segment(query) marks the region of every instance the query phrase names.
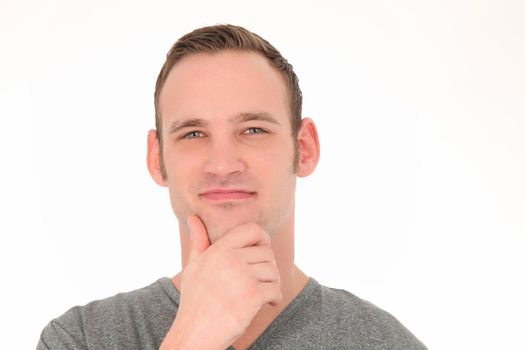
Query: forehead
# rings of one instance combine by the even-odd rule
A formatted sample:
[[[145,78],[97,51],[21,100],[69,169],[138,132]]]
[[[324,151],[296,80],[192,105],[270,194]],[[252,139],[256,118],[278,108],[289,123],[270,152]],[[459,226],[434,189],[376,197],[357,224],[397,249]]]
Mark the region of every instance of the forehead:
[[[201,53],[188,55],[174,65],[167,78],[159,97],[159,109],[164,123],[187,117],[209,119],[226,118],[243,113],[267,113],[279,119],[290,117],[290,100],[286,80],[283,74],[270,64],[267,58],[257,52],[228,50],[213,54]]]

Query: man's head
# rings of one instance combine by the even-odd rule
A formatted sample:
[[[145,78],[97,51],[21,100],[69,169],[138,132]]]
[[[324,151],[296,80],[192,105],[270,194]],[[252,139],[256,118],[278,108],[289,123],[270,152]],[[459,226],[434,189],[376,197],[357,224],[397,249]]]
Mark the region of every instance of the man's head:
[[[157,130],[150,131],[148,138],[148,167],[156,183],[169,188],[172,207],[183,230],[188,231],[185,222],[188,215],[198,215],[205,224],[212,243],[234,227],[249,222],[257,223],[271,235],[293,226],[293,214],[296,176],[306,176],[313,171],[318,160],[319,150],[315,126],[311,119],[300,119],[301,97],[295,74],[291,73],[291,80],[275,63],[291,71],[291,67],[267,42],[241,28],[229,26],[219,26],[200,29],[185,36],[175,44],[170,53],[157,82],[155,97],[157,124]],[[223,49],[211,49],[210,42],[222,43]],[[177,50],[185,51],[186,55],[176,56]],[[295,84],[296,97],[289,88]],[[274,60],[269,60],[268,55],[273,55]],[[251,50],[249,43],[257,48]]]
[[[181,37],[168,52],[166,60],[157,78],[154,95],[155,117],[157,136],[160,142],[162,156],[162,131],[163,125],[159,107],[159,99],[162,89],[171,70],[175,64],[188,55],[200,53],[214,54],[226,50],[237,50],[258,52],[262,55],[285,77],[288,87],[290,107],[290,116],[292,136],[295,140],[301,122],[302,106],[302,96],[297,77],[291,64],[281,55],[279,51],[266,40],[242,27],[230,25],[217,25],[197,29]],[[161,168],[165,177],[166,175],[162,157],[161,160]],[[297,152],[293,163],[297,162]]]

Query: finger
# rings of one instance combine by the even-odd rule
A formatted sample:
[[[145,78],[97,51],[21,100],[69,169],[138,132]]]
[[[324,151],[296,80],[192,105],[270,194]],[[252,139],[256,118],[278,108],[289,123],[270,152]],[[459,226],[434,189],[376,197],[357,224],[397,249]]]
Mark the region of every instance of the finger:
[[[238,248],[240,256],[242,257],[247,264],[255,264],[267,262],[275,264],[275,260],[274,253],[271,247],[265,246],[249,246],[251,247]]]
[[[246,223],[236,227],[230,231],[214,243],[225,247],[232,248],[240,248],[252,246],[271,246],[271,238],[262,227],[257,224],[253,223]]]
[[[275,264],[268,262],[266,263],[262,263],[250,265],[249,269],[253,277],[254,277],[260,282],[273,282],[280,283],[280,275],[278,270]]]
[[[273,306],[278,305],[282,300],[282,293],[280,288],[280,284],[272,282],[266,282],[264,283],[260,283],[258,287],[260,302],[261,304],[268,303]]]
[[[204,224],[198,216],[192,215],[187,217],[187,225],[189,230],[190,242],[190,249],[189,260],[190,262],[202,254],[206,251],[210,245],[209,237],[206,228]]]

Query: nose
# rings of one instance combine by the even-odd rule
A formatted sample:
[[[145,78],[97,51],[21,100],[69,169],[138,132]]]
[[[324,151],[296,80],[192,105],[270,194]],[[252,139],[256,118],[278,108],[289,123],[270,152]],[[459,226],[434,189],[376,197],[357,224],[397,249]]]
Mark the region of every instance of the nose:
[[[223,177],[235,174],[240,174],[246,171],[247,165],[243,159],[242,159],[240,146],[231,139],[226,137],[219,138],[215,138],[210,142],[209,147],[210,147],[204,170],[207,174],[219,177]]]

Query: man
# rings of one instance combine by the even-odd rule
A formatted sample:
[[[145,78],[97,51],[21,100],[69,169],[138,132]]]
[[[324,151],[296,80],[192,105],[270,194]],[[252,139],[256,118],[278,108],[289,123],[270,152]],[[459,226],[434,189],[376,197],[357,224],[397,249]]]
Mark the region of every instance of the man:
[[[172,278],[162,278],[150,286],[72,309],[50,323],[42,333],[37,349],[326,349],[426,349],[423,345],[391,315],[345,291],[325,287],[303,273],[294,263],[294,204],[296,177],[309,176],[317,166],[320,150],[316,128],[312,120],[300,118],[302,98],[297,78],[290,64],[265,40],[241,27],[220,25],[195,30],[181,38],[171,49],[157,80],[155,95],[156,129],[148,133],[147,165],[153,179],[160,185],[168,188],[174,213],[178,217],[183,270]]]

